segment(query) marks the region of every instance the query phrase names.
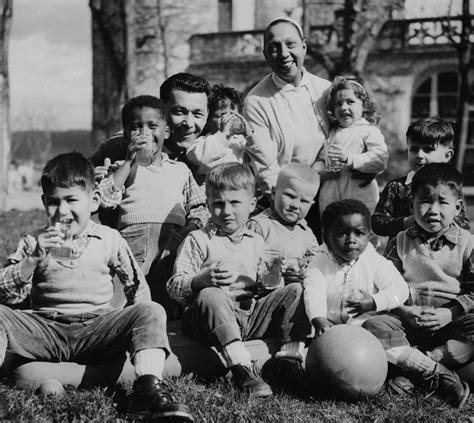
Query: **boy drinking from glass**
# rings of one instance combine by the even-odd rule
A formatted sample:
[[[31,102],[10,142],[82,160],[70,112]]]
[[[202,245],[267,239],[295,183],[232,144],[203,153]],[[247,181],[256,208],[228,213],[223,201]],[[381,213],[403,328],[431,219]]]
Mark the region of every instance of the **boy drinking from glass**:
[[[32,313],[21,312],[0,304],[0,364],[4,360],[6,351],[29,360],[56,361],[74,361],[82,364],[107,362],[128,350],[137,376],[132,394],[118,408],[128,416],[155,419],[174,417],[189,421],[194,421],[187,406],[175,401],[162,380],[164,362],[170,351],[166,330],[166,315],[161,305],[149,301],[149,293],[145,279],[127,244],[116,230],[95,223],[90,220],[91,213],[97,210],[100,200],[99,194],[94,188],[94,169],[91,163],[77,152],[57,156],[46,164],[41,179],[43,193],[42,198],[46,213],[52,223],[67,218],[70,222],[69,232],[72,239],[70,255],[54,256],[51,251],[63,245],[63,235],[57,226],[50,226],[33,231],[22,238],[15,253],[9,256],[7,265],[0,273],[0,296],[2,303],[13,304],[20,302],[30,293]],[[123,285],[128,307],[121,310],[110,307],[113,292],[113,278],[115,274]]]

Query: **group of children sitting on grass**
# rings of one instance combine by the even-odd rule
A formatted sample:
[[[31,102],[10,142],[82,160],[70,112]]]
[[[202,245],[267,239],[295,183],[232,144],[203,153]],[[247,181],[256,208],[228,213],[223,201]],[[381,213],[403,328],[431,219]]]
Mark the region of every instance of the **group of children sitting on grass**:
[[[400,393],[410,393],[417,385],[428,384],[455,407],[462,407],[469,396],[469,387],[454,370],[472,360],[474,336],[473,297],[473,243],[462,195],[462,175],[448,163],[453,155],[453,131],[450,124],[438,118],[421,119],[410,126],[407,133],[409,174],[387,184],[375,209],[373,177],[386,166],[387,148],[372,120],[361,117],[365,112],[365,90],[361,83],[346,77],[335,81],[329,95],[335,121],[339,123],[321,154],[318,170],[296,162],[283,166],[269,200],[270,207],[258,211],[259,197],[254,176],[241,147],[251,130],[241,115],[241,98],[234,90],[217,87],[212,94],[204,80],[189,74],[176,74],[162,84],[160,98],[141,96],[130,99],[122,110],[123,134],[110,139],[92,156],[92,162],[77,153],[62,154],[48,161],[41,176],[42,198],[49,224],[24,236],[0,273],[0,350],[0,363],[8,352],[30,360],[88,362],[107,361],[128,350],[136,375],[132,393],[117,408],[128,417],[169,418],[194,421],[188,406],[175,400],[163,380],[163,367],[170,350],[166,329],[167,315],[181,318],[184,332],[218,349],[238,388],[260,397],[270,396],[275,386],[300,394],[304,384],[303,353],[307,341],[338,324],[362,325],[382,342],[389,362],[402,370],[389,384]],[[265,381],[243,341],[274,336],[281,341],[271,376]],[[326,204],[321,211],[322,245],[304,220],[320,188],[321,179]],[[100,208],[117,210],[116,230],[93,222],[90,217]],[[435,308],[421,310],[408,292],[422,288],[433,297]],[[111,308],[114,281],[123,285],[127,305],[122,309]],[[391,236],[383,257],[370,242],[372,228],[376,234]],[[150,139],[153,147],[151,163],[142,164],[139,155]],[[12,308],[29,297],[31,313]],[[64,249],[65,240],[61,224],[68,219],[69,249]]]

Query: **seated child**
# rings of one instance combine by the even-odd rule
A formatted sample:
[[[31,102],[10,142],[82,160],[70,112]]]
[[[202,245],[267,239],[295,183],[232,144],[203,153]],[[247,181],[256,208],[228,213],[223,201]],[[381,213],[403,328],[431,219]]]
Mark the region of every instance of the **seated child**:
[[[402,304],[408,298],[408,287],[402,276],[390,262],[380,255],[369,241],[370,227],[370,213],[366,205],[359,201],[349,199],[332,203],[322,213],[322,223],[324,244],[319,247],[306,272],[304,283],[304,299],[307,315],[315,330],[316,336],[321,334],[332,325],[345,323],[359,325],[371,315],[383,313]]]
[[[280,252],[282,259],[282,275],[285,283],[302,282],[303,271],[313,255],[315,250],[319,245],[315,236],[307,224],[305,218],[312,204],[319,188],[319,175],[309,166],[298,163],[290,163],[281,168],[277,179],[276,186],[272,190],[273,207],[265,210],[248,221],[247,227],[264,237],[266,249]]]
[[[183,163],[172,160],[162,150],[164,140],[168,138],[170,132],[166,122],[163,103],[157,98],[152,96],[139,96],[131,99],[123,106],[122,119],[125,137],[128,142],[128,152],[126,158],[115,171],[111,173],[100,182],[99,187],[103,207],[119,209],[118,229],[129,245],[142,270],[147,274],[154,259],[161,256],[170,237],[179,237],[181,241],[187,233],[204,225],[208,217],[204,195],[196,183],[188,167]],[[152,153],[150,162],[140,164],[140,156],[151,143]]]
[[[380,198],[372,217],[373,232],[381,236],[395,237],[398,233],[412,226],[414,222],[413,205],[411,190],[411,184],[414,174],[424,166],[430,163],[448,163],[453,156],[454,130],[450,123],[438,117],[429,117],[420,119],[409,126],[406,134],[408,147],[408,162],[410,169],[409,173],[388,183],[381,194]],[[460,227],[470,230],[470,223],[463,203],[460,213],[455,217],[455,221]]]
[[[248,124],[241,115],[243,106],[243,97],[242,93],[232,88],[221,85],[214,85],[209,100],[209,115],[206,127],[207,133],[198,138],[187,150],[186,155],[188,162],[195,167],[195,175],[196,179],[200,185],[204,182],[205,176],[211,168],[219,164],[232,162],[243,163],[246,141],[246,137],[249,132]]]
[[[459,227],[455,222],[455,217],[460,213],[462,202],[461,198],[462,176],[454,167],[443,163],[431,163],[417,171],[412,182],[413,209],[415,222],[409,229],[401,232],[387,244],[385,254],[402,273],[408,284],[412,293],[421,290],[422,296],[432,296],[432,309],[421,309],[417,300],[408,302],[384,316],[376,316],[366,321],[364,327],[380,339],[385,348],[389,362],[407,372],[406,376],[401,376],[391,381],[391,387],[400,392],[413,390],[415,384],[430,384],[429,388],[436,389],[437,393],[457,407],[462,407],[469,396],[469,388],[451,368],[471,361],[473,355],[474,329],[472,272],[474,238],[469,232]]]
[[[58,155],[46,164],[41,179],[43,192],[42,199],[51,225],[33,231],[22,238],[15,253],[9,256],[7,266],[0,272],[0,297],[3,304],[14,304],[19,302],[30,292],[32,312],[25,312],[0,305],[0,364],[5,358],[6,352],[19,356],[27,360],[60,361],[74,361],[82,364],[106,362],[122,355],[128,350],[137,376],[133,392],[124,403],[119,404],[119,410],[131,417],[156,419],[175,416],[188,421],[194,421],[187,406],[175,401],[162,381],[164,362],[170,351],[166,330],[166,314],[160,305],[149,301],[149,293],[144,276],[137,264],[127,244],[116,230],[97,224],[90,220],[91,213],[97,210],[100,200],[99,194],[94,188],[94,169],[91,162],[78,153]],[[121,310],[111,308],[114,274],[123,285],[128,307]],[[68,247],[57,223],[65,218],[70,222],[69,236],[73,238]]]
[[[185,238],[178,251],[173,276],[168,282],[167,288],[171,296],[186,307],[183,319],[183,329],[194,336],[217,348],[231,371],[237,387],[256,396],[272,396],[271,387],[261,379],[256,365],[242,341],[277,335],[282,343],[280,351],[276,355],[277,368],[284,381],[289,384],[294,380],[298,380],[302,374],[302,354],[305,340],[310,328],[304,312],[302,297],[302,284],[291,284],[274,290],[262,297],[256,297],[256,281],[258,260],[264,248],[264,242],[261,236],[247,229],[245,225],[256,204],[254,176],[246,165],[230,163],[216,166],[208,173],[205,184],[207,201],[211,214],[211,222],[203,229],[192,232]]]
[[[320,175],[322,182],[319,194],[319,207],[321,214],[327,206],[333,202],[345,199],[357,199],[365,203],[372,213],[379,198],[379,189],[374,177],[385,169],[388,161],[388,151],[383,135],[376,126],[380,116],[376,113],[375,101],[368,89],[352,76],[340,76],[335,78],[329,91],[327,108],[328,114],[332,119],[333,126],[321,151],[323,162],[323,168],[316,162],[316,168],[321,169]]]

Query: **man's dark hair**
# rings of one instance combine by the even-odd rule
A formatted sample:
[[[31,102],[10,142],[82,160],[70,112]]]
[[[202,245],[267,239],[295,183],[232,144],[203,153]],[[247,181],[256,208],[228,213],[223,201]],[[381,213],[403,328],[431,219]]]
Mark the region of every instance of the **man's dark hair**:
[[[167,79],[163,82],[160,88],[160,97],[163,102],[166,103],[170,102],[171,92],[174,89],[191,93],[205,93],[208,98],[211,94],[211,88],[208,82],[204,79],[198,76],[191,74],[182,72],[173,75]]]
[[[81,154],[76,152],[72,152],[58,155],[47,162],[43,170],[41,178],[41,184],[43,193],[51,193],[57,188],[69,188],[79,186],[85,189],[93,189],[95,185],[94,168],[91,162]]]
[[[453,148],[454,136],[454,132],[453,125],[449,122],[437,116],[428,117],[419,119],[410,125],[407,130],[406,135],[408,141],[420,145],[427,145],[431,146],[440,145],[447,146]]]
[[[129,122],[132,111],[136,109],[140,109],[146,107],[159,110],[165,120],[165,115],[164,106],[163,102],[155,96],[147,95],[141,95],[132,98],[126,102],[122,109],[122,113],[121,115],[123,128],[126,128],[128,122]]]
[[[422,187],[430,186],[434,187],[438,185],[444,185],[450,188],[457,198],[462,198],[462,192],[463,178],[461,173],[453,166],[446,163],[431,163],[426,165],[416,172],[412,181],[412,196],[414,197]]]

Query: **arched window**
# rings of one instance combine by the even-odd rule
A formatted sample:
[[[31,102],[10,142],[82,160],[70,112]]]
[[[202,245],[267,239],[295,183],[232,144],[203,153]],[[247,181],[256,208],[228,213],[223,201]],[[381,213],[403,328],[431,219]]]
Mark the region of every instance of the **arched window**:
[[[411,120],[414,121],[420,118],[434,115],[438,115],[447,120],[453,121],[456,119],[458,80],[458,72],[441,72],[439,73],[433,73],[420,84],[413,95],[412,104],[412,111]]]

